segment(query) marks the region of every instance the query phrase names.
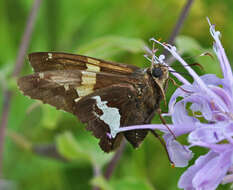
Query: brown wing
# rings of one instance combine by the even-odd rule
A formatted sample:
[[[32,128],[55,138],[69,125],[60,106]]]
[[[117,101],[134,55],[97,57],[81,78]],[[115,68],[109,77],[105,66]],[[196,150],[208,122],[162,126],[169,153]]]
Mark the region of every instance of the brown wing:
[[[111,85],[119,83],[132,83],[133,80],[138,80],[134,77],[129,77],[112,74],[104,73],[95,73],[86,71],[74,70],[54,70],[48,71],[40,72],[30,75],[22,77],[18,79],[18,85],[23,94],[31,98],[40,100],[44,103],[46,103],[56,107],[57,109],[61,109],[70,113],[74,113],[74,104],[78,102],[82,98],[94,92],[99,89],[104,88]]]
[[[137,92],[135,88],[130,84],[118,84],[107,87],[85,97],[78,102],[76,106],[77,109],[75,113],[78,117],[83,123],[87,123],[87,129],[93,132],[94,136],[100,139],[99,145],[105,152],[109,152],[113,150],[118,147],[121,141],[122,134],[118,134],[113,138],[109,137],[110,131],[114,134],[114,130],[119,129],[117,128],[135,124],[142,124],[145,120],[141,111],[136,108],[135,98],[137,97]],[[137,147],[145,137],[147,133],[146,131],[138,131],[136,142],[134,137],[130,137],[131,132],[127,134],[129,138],[127,138],[131,143],[135,147]]]
[[[144,80],[144,72],[134,72],[139,69],[134,66],[108,62],[101,60],[84,56],[61,53],[33,53],[29,55],[29,59],[36,73],[28,76],[23,77],[18,80],[18,86],[23,93],[31,98],[40,100],[55,107],[77,115],[82,122],[87,123],[88,129],[92,131],[95,136],[100,139],[100,146],[105,152],[109,152],[118,146],[123,135],[119,133],[115,138],[110,138],[108,134],[116,116],[112,113],[111,122],[108,121],[108,114],[103,109],[112,110],[118,111],[120,119],[120,124],[116,127],[121,127],[138,124],[143,124],[148,118],[150,114],[154,109],[153,104],[149,104],[152,110],[148,113],[144,113],[145,107],[149,103],[143,104],[150,98],[154,99],[153,95],[149,94],[148,97],[143,95],[143,89],[147,85]],[[136,147],[140,144],[146,135],[148,131],[132,131],[123,133],[133,146]],[[97,104],[102,105],[101,110]]]
[[[133,97],[136,97],[136,90],[129,82],[129,77],[124,78],[112,75],[111,79],[103,73],[98,73],[102,81],[108,80],[110,87],[107,83],[105,87],[93,89],[91,90],[90,82],[86,85],[82,83],[83,71],[76,70],[72,71],[65,71],[59,70],[57,71],[46,71],[23,77],[18,80],[18,85],[21,91],[26,95],[34,99],[42,100],[43,103],[46,103],[68,112],[72,113],[77,116],[83,122],[88,124],[87,129],[93,132],[96,137],[100,139],[100,146],[105,152],[109,152],[117,147],[121,141],[122,135],[117,135],[116,138],[111,138],[106,134],[111,132],[109,125],[111,125],[100,118],[101,115],[103,111],[97,107],[97,101],[92,97],[100,97],[102,102],[108,102],[109,109],[114,108],[119,111],[120,122],[118,127],[128,125],[131,123],[127,123],[128,116],[127,112],[135,109],[135,101]],[[93,80],[89,77],[89,81]],[[85,90],[82,93],[81,89]],[[86,91],[90,94],[84,93]],[[100,115],[98,118],[97,114]]]
[[[111,62],[86,56],[74,54],[65,53],[53,52],[37,52],[29,54],[29,60],[31,64],[35,71],[36,72],[46,71],[51,70],[74,70],[74,69],[90,71],[97,72],[102,72],[119,74],[123,75],[127,75],[132,73],[139,68],[135,66],[131,65],[124,64]]]
[[[100,146],[105,152],[109,152],[117,147],[121,141],[122,134],[118,134],[115,138],[109,138],[108,133],[110,133],[110,126],[113,121],[106,123],[101,117],[104,111],[98,108],[97,100],[92,97],[99,97],[102,102],[106,102],[109,109],[117,109],[119,114],[120,120],[119,127],[120,127],[144,123],[145,119],[141,109],[135,102],[139,101],[137,91],[133,85],[136,82],[132,82],[132,80],[140,80],[133,77],[122,77],[112,74],[110,79],[108,73],[98,73],[96,78],[102,81],[108,81],[107,84],[100,86],[97,85],[91,86],[90,81],[93,81],[92,74],[87,75],[88,79],[83,79],[83,74],[87,71],[71,70],[64,71],[59,70],[57,71],[46,71],[27,76],[21,77],[18,81],[18,86],[23,93],[31,98],[40,100],[44,103],[46,103],[73,114],[77,116],[82,122],[87,123],[87,129],[93,132],[94,136],[100,139]],[[137,147],[147,134],[147,132],[141,131],[133,131],[124,134],[134,147]],[[89,80],[88,84],[82,84],[85,80]],[[113,115],[111,119],[115,118],[117,114]]]

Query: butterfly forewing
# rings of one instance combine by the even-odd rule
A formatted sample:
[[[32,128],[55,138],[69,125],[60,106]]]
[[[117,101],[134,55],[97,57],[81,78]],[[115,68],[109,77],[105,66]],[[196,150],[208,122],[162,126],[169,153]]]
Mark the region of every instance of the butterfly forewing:
[[[22,77],[18,80],[18,85],[23,94],[31,98],[40,100],[44,103],[46,103],[56,107],[57,109],[61,109],[70,113],[74,113],[73,108],[73,103],[74,99],[79,98],[75,89],[81,85],[81,72],[77,70],[75,71],[66,72],[62,71],[48,71],[37,73],[30,75]]]
[[[81,55],[65,53],[53,52],[35,52],[37,53],[33,53],[29,54],[29,60],[35,72],[38,72],[50,70],[72,70],[74,69],[90,71],[95,72],[103,72],[127,75],[132,73],[139,68],[135,66],[117,63],[106,61],[99,59]]]
[[[43,100],[41,101],[44,103],[50,104],[59,109],[73,113],[73,105],[71,104],[76,104],[80,99],[98,90],[114,84],[123,83],[132,83],[137,79],[133,77],[131,79],[126,77],[122,77],[118,75],[111,74],[110,76],[106,73],[98,73],[98,74],[91,72],[76,70],[54,70],[50,71],[39,72],[31,75],[21,77],[18,81],[18,85],[21,91],[26,95],[33,99]]]

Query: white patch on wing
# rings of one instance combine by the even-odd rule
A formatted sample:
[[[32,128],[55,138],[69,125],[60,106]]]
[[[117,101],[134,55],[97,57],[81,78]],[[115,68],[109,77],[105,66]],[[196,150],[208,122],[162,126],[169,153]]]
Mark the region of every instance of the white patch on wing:
[[[48,59],[52,59],[52,53],[48,53]]]
[[[90,84],[88,85],[94,84],[92,85],[96,84],[96,73],[89,72],[85,71],[82,71],[82,83],[80,84],[85,85]]]
[[[88,58],[87,59],[87,63],[88,61],[87,65],[86,63],[87,69],[86,68],[87,71],[100,72],[100,67],[98,66],[100,63],[100,61],[94,59]],[[92,64],[89,64],[90,63]]]
[[[95,59],[89,58],[87,58],[87,60],[89,63],[98,64],[101,62]]]
[[[42,73],[39,73],[39,78],[42,79],[44,78],[44,73],[40,72]]]
[[[75,101],[76,102],[77,102],[82,98],[80,97],[73,100]]]
[[[75,102],[78,102],[81,98],[90,94],[94,92],[94,86],[96,83],[96,73],[86,71],[82,71],[82,74],[81,81],[82,79],[81,86],[77,87],[76,89],[77,95],[78,93],[79,98],[77,98],[76,97]]]
[[[100,71],[100,67],[98,66],[92,65],[87,63],[86,65],[87,67],[86,71],[87,70],[88,71],[99,72]]]
[[[83,97],[93,92],[93,85],[83,85],[85,86],[80,86],[76,88],[76,91],[79,97]]]
[[[121,116],[119,112],[119,109],[110,107],[107,106],[107,101],[101,101],[101,100],[100,96],[93,96],[95,97],[91,97],[96,100],[96,104],[97,106],[103,113],[102,115],[98,115],[98,114],[94,112],[94,114],[108,125],[110,129],[111,134],[113,138],[115,137],[117,133],[119,128],[120,128],[120,122]]]
[[[64,84],[64,88],[66,92],[67,91],[69,90],[69,84]]]

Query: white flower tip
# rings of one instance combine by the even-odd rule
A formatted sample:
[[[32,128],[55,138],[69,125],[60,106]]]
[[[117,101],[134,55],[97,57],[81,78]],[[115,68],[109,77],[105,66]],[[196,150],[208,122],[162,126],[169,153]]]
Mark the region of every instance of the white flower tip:
[[[175,46],[171,46],[171,48],[174,52],[175,51],[177,50]]]
[[[150,41],[155,41],[155,37],[154,39],[153,37],[148,40]]]
[[[162,63],[163,63],[165,59],[165,55],[161,54],[158,59],[159,59],[159,62]]]
[[[216,35],[220,38],[221,38],[221,34],[220,31],[216,31]]]

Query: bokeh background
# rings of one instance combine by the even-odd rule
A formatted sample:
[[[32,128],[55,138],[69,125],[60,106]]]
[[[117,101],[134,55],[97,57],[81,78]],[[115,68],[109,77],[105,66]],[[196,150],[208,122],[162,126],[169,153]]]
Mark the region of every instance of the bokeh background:
[[[9,89],[13,92],[7,126],[5,134],[3,157],[3,169],[0,184],[1,189],[36,190],[72,190],[93,189],[93,184],[101,186],[103,190],[172,190],[177,189],[178,178],[186,168],[172,168],[169,163],[165,152],[160,143],[152,135],[148,136],[139,149],[135,150],[128,143],[109,182],[102,177],[94,175],[95,171],[104,171],[113,154],[104,154],[98,146],[98,142],[75,117],[70,114],[59,111],[49,106],[23,96],[17,88],[16,79],[11,76],[14,67],[22,36],[33,1],[0,0],[0,113],[2,117],[3,97],[3,90]],[[44,0],[41,5],[27,52],[42,51],[60,51],[83,54],[114,61],[134,64],[140,67],[148,67],[150,63],[143,57],[144,52],[143,45],[151,46],[148,40],[152,37],[161,38],[164,42],[168,39],[172,32],[183,7],[187,1],[183,0],[176,1],[172,0],[95,0],[79,1],[75,0]],[[223,0],[195,0],[176,40],[176,44],[186,60],[190,63],[199,62],[204,69],[197,67],[193,68],[200,74],[211,73],[221,75],[217,61],[208,56],[200,57],[200,54],[207,51],[211,52],[212,40],[210,36],[206,17],[207,15],[222,33],[222,42],[230,60],[233,61],[233,18],[233,1]],[[25,61],[21,75],[33,73],[25,56]],[[168,100],[174,90],[174,86],[170,85],[167,94]],[[194,150],[196,158],[206,150]],[[180,72],[186,71],[174,63],[174,67]],[[218,187],[220,189],[229,189],[230,185]],[[159,119],[155,117],[152,123],[160,123]],[[162,110],[167,111],[166,107],[162,102]]]

